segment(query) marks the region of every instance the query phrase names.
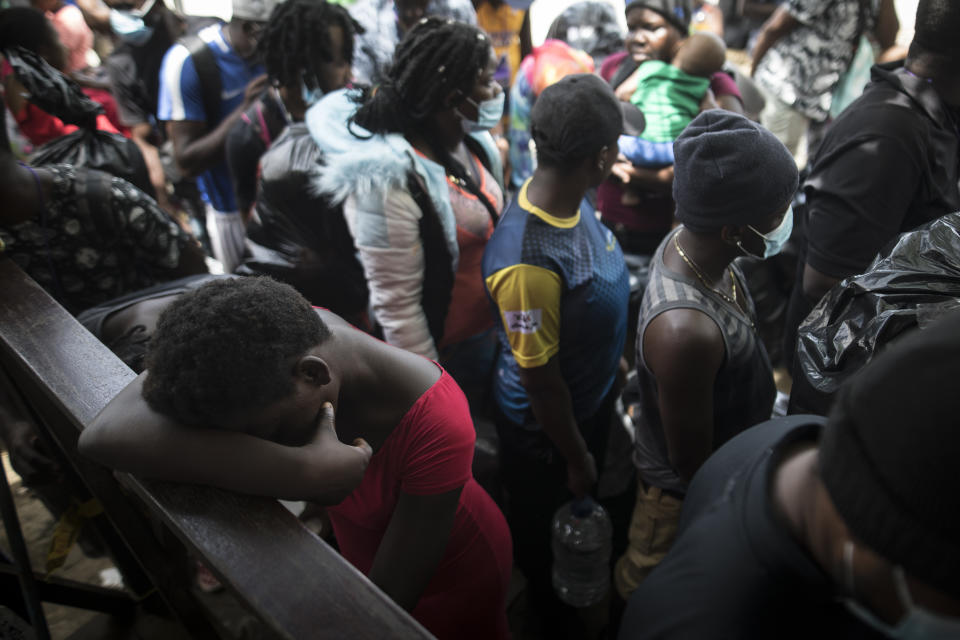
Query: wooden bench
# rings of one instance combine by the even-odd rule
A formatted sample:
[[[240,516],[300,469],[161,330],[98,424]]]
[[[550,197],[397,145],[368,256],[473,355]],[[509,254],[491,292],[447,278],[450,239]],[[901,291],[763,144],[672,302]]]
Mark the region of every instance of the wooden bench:
[[[0,370],[39,426],[42,438],[62,454],[82,493],[98,499],[111,526],[100,526],[127,587],[128,596],[77,585],[60,586],[77,589],[77,599],[57,591],[55,581],[44,580],[18,557],[18,574],[24,603],[39,637],[45,637],[41,612],[37,614],[37,600],[45,598],[86,602],[87,607],[121,614],[134,604],[167,610],[193,638],[224,635],[192,595],[183,570],[171,561],[169,547],[155,534],[147,512],[208,567],[269,630],[284,638],[421,639],[433,636],[322,540],[311,533],[276,500],[239,495],[209,487],[183,485],[141,480],[127,474],[117,474],[77,454],[76,445],[80,431],[135,375],[9,259],[0,259]],[[3,520],[10,531],[10,515],[4,509]]]

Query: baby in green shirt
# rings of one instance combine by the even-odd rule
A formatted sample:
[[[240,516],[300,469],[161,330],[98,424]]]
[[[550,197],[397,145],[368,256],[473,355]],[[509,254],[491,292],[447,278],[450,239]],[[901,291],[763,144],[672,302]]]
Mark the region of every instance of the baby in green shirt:
[[[726,52],[724,42],[711,32],[696,32],[683,41],[669,64],[658,60],[649,60],[641,64],[633,75],[618,90],[618,98],[629,92],[629,101],[643,113],[647,125],[640,136],[621,136],[618,142],[621,153],[637,166],[648,168],[657,168],[674,164],[673,142],[690,121],[700,112],[701,104],[709,91],[710,77],[722,68]]]

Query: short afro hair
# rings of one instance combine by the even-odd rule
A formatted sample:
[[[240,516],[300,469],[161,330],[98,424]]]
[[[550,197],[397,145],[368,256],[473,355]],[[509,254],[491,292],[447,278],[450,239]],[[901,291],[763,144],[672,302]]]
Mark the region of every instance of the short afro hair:
[[[149,345],[146,360],[148,374],[143,385],[143,397],[153,410],[189,425],[217,425],[240,412],[261,409],[292,394],[294,387],[293,366],[297,358],[329,337],[329,330],[308,302],[292,287],[267,278],[256,277],[214,281],[183,295],[162,313]]]

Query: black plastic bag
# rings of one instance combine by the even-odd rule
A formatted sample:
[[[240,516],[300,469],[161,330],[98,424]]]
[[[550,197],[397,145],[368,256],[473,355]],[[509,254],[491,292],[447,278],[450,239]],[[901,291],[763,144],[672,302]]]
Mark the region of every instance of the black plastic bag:
[[[152,184],[141,152],[133,141],[115,133],[82,128],[69,134],[53,139],[35,150],[29,157],[29,163],[35,166],[54,164],[70,164],[75,166],[96,169],[128,181],[151,197],[156,199],[156,193]]]
[[[57,117],[64,122],[88,129],[96,128],[96,117],[104,112],[103,107],[85,95],[77,83],[51,66],[38,55],[22,47],[16,46],[3,49],[3,54],[11,65],[18,81],[22,84],[30,94],[29,101],[46,112]]]
[[[291,285],[313,304],[325,307],[352,320],[366,311],[368,300],[366,280],[340,207],[333,205],[312,186],[322,170],[322,155],[302,122],[287,128],[261,159],[261,181],[255,207],[255,214],[247,229],[247,256],[235,273],[243,275],[268,275]]]
[[[103,107],[85,95],[78,84],[52,67],[35,53],[21,47],[4,48],[4,54],[11,65],[17,78],[29,93],[29,102],[66,123],[78,126],[79,130],[52,140],[35,150],[28,159],[31,165],[38,166],[52,164],[66,164],[100,170],[129,181],[152,197],[156,197],[141,153],[134,143],[120,135],[96,130],[97,116],[104,113]]]
[[[826,415],[840,386],[872,359],[876,353],[901,334],[918,326],[922,329],[945,313],[960,306],[960,212],[946,215],[918,229],[900,236],[863,274],[847,278],[829,292],[800,325],[793,371],[790,413],[812,413]]]

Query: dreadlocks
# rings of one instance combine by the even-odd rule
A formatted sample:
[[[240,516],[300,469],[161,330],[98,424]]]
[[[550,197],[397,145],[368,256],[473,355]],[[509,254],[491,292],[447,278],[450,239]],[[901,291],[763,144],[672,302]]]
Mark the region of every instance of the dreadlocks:
[[[351,120],[374,134],[399,133],[417,133],[426,141],[449,175],[456,179],[481,201],[495,220],[498,212],[467,171],[438,139],[436,129],[431,123],[431,115],[450,107],[447,97],[455,91],[466,97],[471,94],[477,80],[489,62],[491,43],[488,37],[474,26],[439,17],[426,17],[412,28],[396,49],[392,65],[383,83],[363,97],[363,103]]]
[[[329,33],[330,27],[340,27],[343,33],[342,55],[347,62],[353,62],[354,34],[363,33],[363,29],[343,7],[321,0],[286,0],[274,8],[258,42],[258,50],[262,57],[268,76],[282,86],[296,85],[301,81],[311,90],[320,86],[320,63],[333,61],[338,52],[333,51]]]

